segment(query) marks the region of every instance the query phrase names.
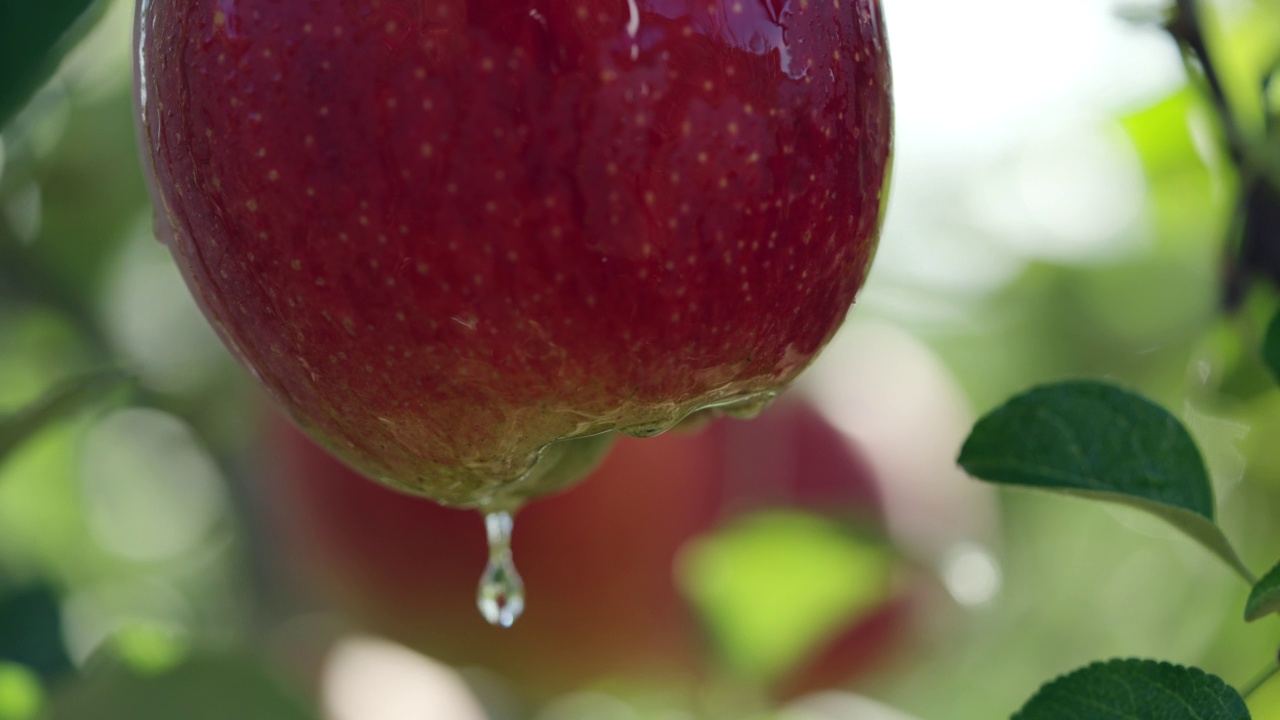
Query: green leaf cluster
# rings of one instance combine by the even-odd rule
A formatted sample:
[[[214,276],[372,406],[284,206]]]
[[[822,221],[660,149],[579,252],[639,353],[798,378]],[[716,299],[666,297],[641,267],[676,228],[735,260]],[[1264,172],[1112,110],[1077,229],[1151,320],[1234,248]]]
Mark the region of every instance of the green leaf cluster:
[[[1258,580],[1240,558],[1216,520],[1213,488],[1199,449],[1188,430],[1171,413],[1135,392],[1104,382],[1077,380],[1038,387],[1016,396],[978,421],[961,449],[958,462],[971,476],[1005,486],[1046,490],[1079,497],[1120,503],[1145,510],[1169,522],[1222,560],[1253,587],[1243,615],[1250,621],[1280,610],[1280,564]],[[1240,694],[1218,678],[1201,670],[1145,660],[1115,660],[1088,666],[1043,686],[1014,720],[1050,720],[1086,717],[1099,720],[1224,720],[1250,717]]]

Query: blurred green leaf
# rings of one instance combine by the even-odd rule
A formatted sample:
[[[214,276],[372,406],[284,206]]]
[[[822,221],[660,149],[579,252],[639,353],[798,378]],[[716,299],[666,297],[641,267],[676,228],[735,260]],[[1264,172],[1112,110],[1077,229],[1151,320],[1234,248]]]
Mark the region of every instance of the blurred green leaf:
[[[801,512],[775,511],[742,518],[691,544],[682,554],[677,573],[681,586],[705,621],[728,668],[757,681],[775,680],[853,620],[866,614],[887,600],[892,559],[885,548],[859,537],[837,522]]]
[[[1263,345],[1263,359],[1277,381],[1280,381],[1280,312],[1277,312],[1268,325]]]
[[[180,664],[190,650],[190,645],[186,638],[176,636],[166,628],[145,624],[139,624],[120,630],[113,639],[112,645],[119,658],[139,675],[158,675]]]
[[[120,663],[105,661],[82,680],[66,686],[52,701],[54,720],[101,720],[107,708],[110,717],[134,720],[229,720],[316,720],[316,715],[293,693],[276,680],[261,662],[248,656],[207,654],[193,657],[166,672],[141,674]]]
[[[0,662],[18,663],[46,678],[56,678],[72,668],[71,660],[67,654],[62,629],[60,597],[49,587],[33,587],[22,589],[0,597]]]
[[[1090,381],[1071,381],[1037,388],[1015,397],[978,421],[963,447],[958,462],[971,476],[995,483],[1064,492],[1076,496],[1118,502],[1143,509],[1163,518],[1211,550],[1252,584],[1255,580],[1216,523],[1213,492],[1201,454],[1185,427],[1165,409],[1138,395],[1109,384]]]
[[[1255,584],[1246,603],[1245,619],[1251,622],[1272,613],[1280,612],[1280,563],[1278,563]]]
[[[77,412],[109,390],[130,378],[127,374],[119,370],[111,369],[87,374],[67,381],[51,390],[35,402],[7,416],[0,416],[0,464],[25,441],[50,423]]]
[[[1204,101],[1194,88],[1185,86],[1160,101],[1123,119],[1120,123],[1131,140],[1141,162],[1147,181],[1147,204],[1153,231],[1152,236],[1161,251],[1203,253],[1206,237],[1217,237],[1223,232],[1226,214],[1230,209],[1229,197],[1215,190],[1215,180],[1199,150],[1190,120],[1203,106]]]
[[[24,665],[0,662],[0,720],[32,720],[37,717],[44,703],[44,692],[38,676]]]
[[[0,0],[0,69],[0,127],[6,124],[54,71],[63,56],[89,27],[100,5],[93,0]]]
[[[1126,659],[1096,663],[1061,677],[1043,686],[1019,712],[1013,716],[1013,720],[1181,720],[1249,720],[1250,714],[1239,693],[1219,678],[1201,670],[1150,660]]]
[[[1198,402],[1221,407],[1225,403],[1247,403],[1256,401],[1275,390],[1277,381],[1255,346],[1253,326],[1259,321],[1253,317],[1256,313],[1253,307],[1261,304],[1255,300],[1248,300],[1237,315],[1225,318],[1213,324],[1193,352],[1201,367],[1210,370],[1205,377],[1204,395],[1197,398]]]

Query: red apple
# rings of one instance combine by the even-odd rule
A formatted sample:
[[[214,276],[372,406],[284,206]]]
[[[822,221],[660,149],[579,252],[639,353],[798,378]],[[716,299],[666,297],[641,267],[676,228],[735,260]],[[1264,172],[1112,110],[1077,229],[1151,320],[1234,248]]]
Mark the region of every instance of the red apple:
[[[687,683],[715,665],[700,623],[677,587],[672,566],[684,545],[731,518],[770,508],[793,507],[872,527],[880,521],[879,490],[860,449],[808,407],[784,401],[751,423],[720,420],[698,435],[670,433],[649,440],[622,439],[588,482],[525,507],[515,518],[514,557],[528,589],[528,609],[511,630],[492,629],[475,611],[474,584],[487,556],[480,516],[393,493],[366,481],[322,451],[284,421],[275,422],[268,437],[272,462],[265,479],[274,496],[271,504],[294,557],[338,605],[372,628],[450,663],[488,666],[538,694],[575,688],[611,677]],[[849,618],[849,631],[784,679],[778,690],[786,694],[841,681],[885,656],[901,625],[901,606],[887,604],[867,615]]]
[[[510,504],[561,485],[577,472],[554,471],[555,459],[597,451],[551,444],[613,431],[648,436],[701,408],[758,402],[796,377],[838,328],[865,277],[876,243],[890,148],[890,78],[879,0],[272,0],[140,0],[138,33],[140,130],[153,178],[161,229],[195,295],[226,343],[301,426],[364,473],[391,485],[455,505]]]

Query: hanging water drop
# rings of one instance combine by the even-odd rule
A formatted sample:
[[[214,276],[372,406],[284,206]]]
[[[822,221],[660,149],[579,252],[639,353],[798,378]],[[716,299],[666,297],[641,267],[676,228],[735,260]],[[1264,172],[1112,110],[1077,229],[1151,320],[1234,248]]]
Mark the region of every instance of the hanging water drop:
[[[511,539],[514,521],[512,515],[505,511],[486,513],[484,518],[489,550],[489,560],[480,580],[477,592],[477,605],[485,619],[491,624],[510,628],[523,612],[525,599],[523,582],[514,565],[511,547]]]

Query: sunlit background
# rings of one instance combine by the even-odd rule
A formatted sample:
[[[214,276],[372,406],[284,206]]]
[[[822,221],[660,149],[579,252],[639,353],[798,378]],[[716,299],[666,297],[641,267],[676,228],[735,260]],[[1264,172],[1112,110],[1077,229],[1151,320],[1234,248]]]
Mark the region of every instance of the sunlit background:
[[[1280,397],[1255,355],[1268,296],[1227,320],[1218,311],[1220,262],[1234,179],[1216,149],[1216,130],[1169,37],[1151,23],[1164,6],[1150,1],[884,0],[894,64],[897,134],[891,203],[875,267],[845,329],[784,402],[751,425],[721,424],[703,434],[629,443],[588,483],[517,518],[514,553],[530,584],[527,615],[509,636],[485,626],[469,602],[483,563],[481,518],[430,509],[353,481],[274,416],[198,315],[166,250],[155,240],[133,135],[130,62],[131,2],[110,0],[102,19],[0,138],[0,411],[17,410],[66,378],[116,365],[140,378],[40,432],[0,463],[0,719],[221,717],[347,720],[986,720],[1010,715],[1047,678],[1107,656],[1151,657],[1201,666],[1239,684],[1275,655],[1277,620],[1240,621],[1247,589],[1213,557],[1165,526],[1136,512],[1059,497],[996,491],[966,477],[953,462],[975,417],[1033,384],[1074,376],[1116,379],[1157,399],[1190,425],[1213,473],[1223,525],[1253,568],[1269,567],[1280,538],[1272,517],[1280,496]],[[1272,0],[1209,3],[1230,89],[1251,120],[1261,71],[1280,54],[1280,7]],[[1280,714],[1280,687],[1250,698],[1257,718]]]

